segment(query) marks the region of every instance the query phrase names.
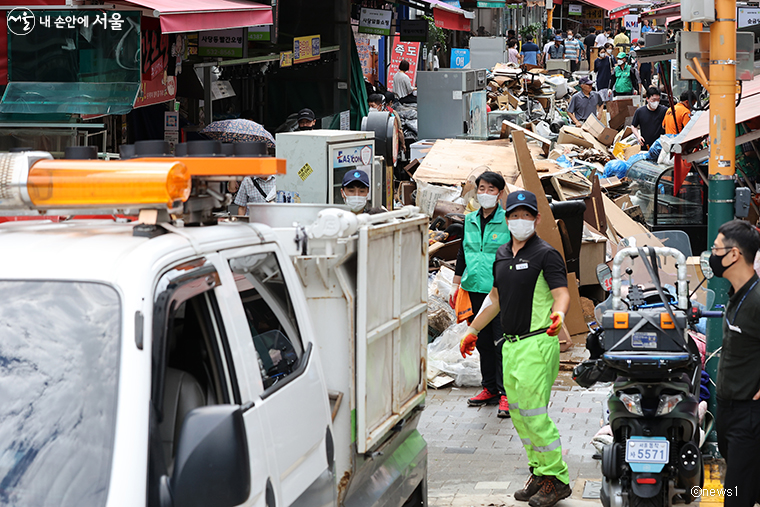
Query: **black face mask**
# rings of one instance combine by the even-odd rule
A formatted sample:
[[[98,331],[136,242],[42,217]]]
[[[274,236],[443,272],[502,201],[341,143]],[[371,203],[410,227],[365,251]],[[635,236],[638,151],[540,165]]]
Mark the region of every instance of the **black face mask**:
[[[724,257],[729,253],[730,249],[724,254],[721,256],[712,253],[709,259],[709,265],[713,272],[715,276],[719,277],[723,277],[726,270],[735,264],[738,260],[733,262],[728,266],[724,266],[722,263]]]
[[[308,131],[313,130],[313,126],[299,126],[297,130],[300,131]]]

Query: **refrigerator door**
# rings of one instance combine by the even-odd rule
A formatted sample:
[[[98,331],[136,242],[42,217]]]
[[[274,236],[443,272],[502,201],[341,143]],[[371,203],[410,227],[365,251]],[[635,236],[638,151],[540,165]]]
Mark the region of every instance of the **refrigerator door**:
[[[370,179],[370,191],[373,188],[372,183],[373,172],[372,168],[375,151],[374,148],[374,140],[365,140],[356,142],[331,144],[328,148],[328,170],[329,186],[330,190],[328,198],[328,204],[344,204],[344,200],[341,194],[341,188],[344,175],[350,171],[361,170],[366,172]]]

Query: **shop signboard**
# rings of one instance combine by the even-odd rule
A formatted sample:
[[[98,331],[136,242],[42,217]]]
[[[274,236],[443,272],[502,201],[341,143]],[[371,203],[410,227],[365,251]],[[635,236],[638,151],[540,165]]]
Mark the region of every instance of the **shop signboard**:
[[[624,16],[624,22],[625,30],[630,32],[630,40],[632,41],[641,37],[641,27],[638,15],[629,15]]]
[[[360,14],[359,33],[366,33],[380,35],[391,35],[391,23],[393,12],[389,10],[362,8]]]
[[[568,15],[578,16],[582,15],[582,6],[579,4],[570,4],[572,5],[568,5]]]
[[[399,70],[399,65],[402,60],[409,61],[409,69],[407,73],[414,87],[416,84],[416,76],[420,44],[419,42],[403,42],[394,37],[392,43],[391,57],[388,72],[387,86],[388,90],[392,90],[393,86],[393,78]]]
[[[737,15],[738,23],[738,28],[741,28],[755,25],[760,24],[760,8],[752,7],[739,7]]]
[[[199,32],[199,56],[226,57],[234,57],[241,58],[243,55],[243,28],[224,30],[212,31]]]
[[[288,67],[293,65],[293,52],[281,52],[280,55],[280,67]]]
[[[295,64],[319,60],[320,58],[320,49],[321,39],[320,35],[314,35],[310,36],[294,37],[293,62]]]
[[[252,26],[248,28],[248,41],[270,41],[271,37],[271,27],[268,25],[261,25],[259,26]]]
[[[424,19],[418,20],[398,20],[398,29],[400,40],[410,42],[427,42],[429,25],[428,21]]]
[[[451,48],[451,60],[450,67],[456,69],[466,69],[470,68],[470,49]]]
[[[169,70],[170,63],[174,63],[170,58],[171,47],[169,34],[162,34],[156,20],[142,17],[141,24],[141,82],[139,91],[134,103],[134,108],[142,107],[162,103],[175,98],[176,94],[176,77]]]

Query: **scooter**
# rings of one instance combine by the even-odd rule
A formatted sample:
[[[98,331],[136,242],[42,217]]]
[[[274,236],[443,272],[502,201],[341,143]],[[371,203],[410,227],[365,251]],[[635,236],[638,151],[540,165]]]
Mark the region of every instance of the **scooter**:
[[[686,278],[686,257],[673,248],[630,247],[619,250],[612,263],[611,283],[599,269],[601,283],[612,288],[612,308],[602,313],[602,327],[591,331],[586,340],[592,358],[574,368],[574,378],[579,385],[587,388],[599,381],[613,382],[612,393],[608,400],[610,426],[613,433],[613,442],[604,447],[601,457],[603,480],[600,497],[604,507],[661,507],[695,501],[694,491],[703,484],[703,467],[699,444],[699,416],[698,412],[701,366],[699,350],[687,334],[688,328],[702,317],[720,317],[722,312],[703,311],[691,306]],[[677,298],[664,290],[656,267],[661,256],[674,257],[677,267]],[[628,268],[629,285],[627,295],[622,297],[622,263],[628,258],[641,260],[649,275],[650,285],[633,284],[633,270]],[[703,273],[712,275],[703,261]]]

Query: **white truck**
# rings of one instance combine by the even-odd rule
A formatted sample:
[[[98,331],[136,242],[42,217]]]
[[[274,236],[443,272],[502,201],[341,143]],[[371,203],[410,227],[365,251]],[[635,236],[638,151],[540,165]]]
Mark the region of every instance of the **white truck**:
[[[250,221],[191,227],[165,212],[201,208],[210,201],[219,210],[226,205],[215,184],[278,159],[249,159],[244,169],[233,167],[225,177],[225,160],[58,161],[43,152],[0,153],[0,209],[59,210],[48,214],[83,213],[81,206],[104,209],[142,209],[139,222],[115,219],[27,220],[0,224],[0,482],[0,504],[19,506],[345,506],[425,506],[427,502],[427,446],[416,427],[426,394],[427,219],[414,208],[358,217],[344,209],[273,204]],[[144,196],[146,189],[170,193],[168,201]],[[140,186],[127,184],[139,172]]]

